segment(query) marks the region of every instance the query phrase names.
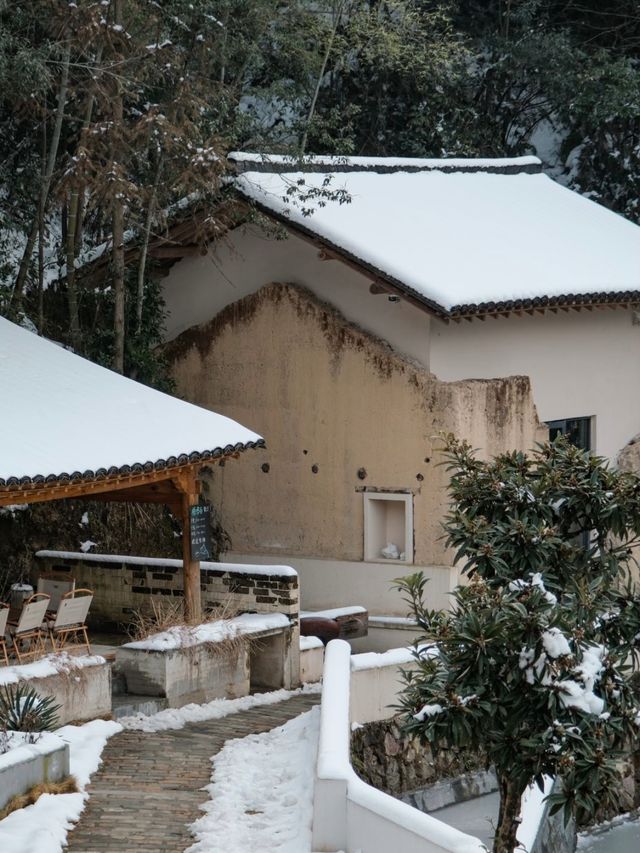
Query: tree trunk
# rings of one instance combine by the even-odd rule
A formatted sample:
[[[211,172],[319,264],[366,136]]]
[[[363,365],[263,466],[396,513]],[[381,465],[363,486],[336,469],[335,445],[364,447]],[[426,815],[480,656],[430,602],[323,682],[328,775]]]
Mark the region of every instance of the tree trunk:
[[[44,251],[44,210],[41,203],[39,203],[38,264],[38,313],[37,328],[40,335],[44,335],[44,266],[45,262]],[[41,160],[41,180],[44,181],[46,166],[47,144],[47,123],[45,119],[43,123]]]
[[[635,748],[632,753],[633,757],[634,787],[634,795],[633,804],[634,808],[640,808],[640,745],[636,744]]]
[[[299,157],[304,155],[307,143],[309,128],[314,115],[322,83],[340,21],[343,9],[344,0],[338,0],[337,6],[334,12],[334,20],[320,70],[317,79],[316,84],[299,149]]]
[[[500,807],[493,849],[494,853],[513,853],[516,849],[518,844],[516,836],[520,821],[521,796],[523,792],[518,788],[508,776],[499,776]]]
[[[147,211],[143,243],[141,249],[138,270],[136,304],[136,335],[140,335],[142,330],[142,319],[144,300],[144,288],[149,241],[157,204],[157,194],[163,163],[162,153],[159,158],[152,192]]]
[[[58,94],[58,102],[55,122],[49,148],[46,170],[43,177],[38,206],[24,250],[10,302],[12,314],[16,315],[20,310],[27,276],[39,228],[41,217],[41,210],[45,212],[52,178],[57,156],[67,95],[71,48],[70,38],[68,39],[63,61],[60,84]]]
[[[78,248],[80,243],[82,211],[80,187],[76,184],[72,187],[68,211],[66,243],[66,277],[68,301],[70,331],[73,348],[77,352],[81,352],[81,334],[75,262]],[[79,139],[82,143],[83,134],[90,125],[95,97],[93,90],[88,96]],[[102,47],[100,46],[96,55],[96,67],[99,63],[102,55]]]
[[[120,373],[124,373],[125,317],[125,285],[124,202],[121,194],[118,189],[118,182],[116,176],[116,185],[113,193],[112,210],[112,249],[113,271],[114,305],[114,355],[113,368]],[[121,132],[124,114],[122,86],[117,76],[113,106],[114,136],[116,140]],[[114,24],[122,27],[122,0],[114,0]],[[114,170],[117,175],[118,156],[122,153],[114,139],[114,148],[113,152]]]

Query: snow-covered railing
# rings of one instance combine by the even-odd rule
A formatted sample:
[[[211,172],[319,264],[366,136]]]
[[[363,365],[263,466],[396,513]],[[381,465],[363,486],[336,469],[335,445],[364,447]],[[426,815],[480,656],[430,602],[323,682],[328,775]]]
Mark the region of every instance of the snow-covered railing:
[[[352,723],[362,724],[393,717],[402,683],[400,671],[411,666],[415,660],[410,648],[393,649],[386,652],[351,655],[349,644],[335,639],[326,648],[323,682],[320,735],[314,794],[313,849],[332,850],[358,850],[362,853],[387,853],[394,848],[409,853],[478,853],[486,849],[479,839],[461,832],[437,819],[368,785],[355,774],[350,762],[350,736]],[[566,828],[556,817],[550,819],[544,799],[552,791],[553,779],[546,779],[544,793],[533,785],[523,794],[518,840],[526,853],[539,853],[547,848],[561,853],[573,849],[573,827]]]
[[[401,850],[405,853],[480,853],[486,849],[480,840],[459,831],[368,785],[355,774],[350,762],[351,649],[345,641],[334,640],[326,647],[319,745],[314,794],[313,850],[360,850],[364,853],[387,853],[391,850]]]

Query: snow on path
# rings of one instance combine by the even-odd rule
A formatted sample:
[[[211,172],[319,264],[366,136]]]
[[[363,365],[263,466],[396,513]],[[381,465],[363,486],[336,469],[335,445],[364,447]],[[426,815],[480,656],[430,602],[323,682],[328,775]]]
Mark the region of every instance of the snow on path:
[[[206,787],[211,799],[201,807],[206,813],[190,827],[197,841],[186,853],[244,853],[261,850],[280,853],[310,853],[314,774],[319,732],[320,709],[316,707],[283,725],[268,732],[230,741],[213,758],[212,784]]]
[[[321,692],[321,684],[312,683],[295,690],[281,689],[265,693],[253,694],[235,699],[217,699],[205,704],[192,703],[178,708],[169,708],[150,716],[139,714],[121,718],[120,722],[125,729],[147,732],[156,732],[173,729],[179,729],[190,723],[195,723],[224,717],[231,714],[261,706],[275,704],[301,694]]]
[[[79,818],[89,796],[84,790],[101,762],[101,755],[108,738],[122,730],[121,725],[111,721],[95,720],[81,726],[66,725],[54,733],[70,744],[70,773],[75,777],[81,792],[70,794],[44,794],[32,805],[14,812],[0,822],[0,852],[5,853],[60,853],[66,843],[67,833]]]

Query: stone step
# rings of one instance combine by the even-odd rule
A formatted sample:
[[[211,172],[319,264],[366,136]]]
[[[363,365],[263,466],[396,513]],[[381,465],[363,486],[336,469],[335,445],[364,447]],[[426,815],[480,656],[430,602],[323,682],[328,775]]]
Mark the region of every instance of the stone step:
[[[112,696],[112,718],[117,721],[123,717],[139,714],[150,716],[168,707],[168,700],[163,697],[156,697],[121,693]]]

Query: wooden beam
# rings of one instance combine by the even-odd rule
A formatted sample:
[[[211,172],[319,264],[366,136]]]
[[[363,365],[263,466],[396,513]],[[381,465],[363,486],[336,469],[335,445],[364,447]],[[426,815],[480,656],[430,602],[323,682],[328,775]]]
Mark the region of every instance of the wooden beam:
[[[192,245],[162,246],[155,247],[149,250],[149,256],[158,259],[180,259],[185,257],[198,256],[203,256],[207,254],[207,248],[203,246]]]
[[[200,562],[191,559],[190,513],[190,507],[197,504],[199,500],[199,483],[194,474],[179,477],[177,482],[182,490],[183,554],[183,570],[185,621],[189,624],[196,624],[201,621],[202,616]]]
[[[0,488],[0,507],[9,505],[35,503],[74,498],[90,498],[104,494],[105,500],[109,500],[107,493],[120,493],[124,490],[132,490],[165,481],[180,481],[186,475],[193,474],[204,465],[211,465],[227,458],[236,458],[239,453],[232,453],[217,458],[161,470],[89,481],[60,483],[60,482],[37,485],[29,484],[22,487]],[[136,498],[132,492],[129,500],[136,502]]]

